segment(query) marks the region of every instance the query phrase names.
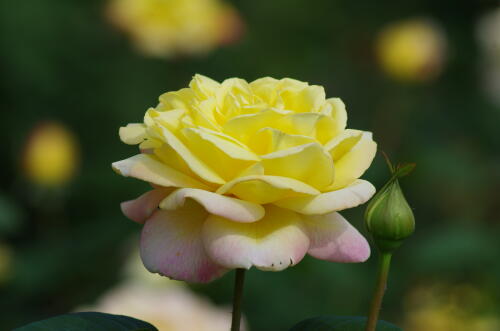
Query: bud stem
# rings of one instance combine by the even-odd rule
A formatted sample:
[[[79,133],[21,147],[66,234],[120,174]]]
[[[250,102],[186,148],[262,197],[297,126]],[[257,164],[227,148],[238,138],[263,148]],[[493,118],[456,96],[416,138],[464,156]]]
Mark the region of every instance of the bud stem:
[[[233,305],[232,318],[231,331],[240,331],[241,311],[242,311],[241,306],[243,294],[243,289],[245,274],[246,269],[236,269],[235,274],[234,292],[233,297]]]
[[[376,287],[373,295],[366,327],[365,331],[375,331],[382,302],[383,298],[387,285],[388,274],[389,272],[392,254],[393,253],[381,252],[380,253],[378,268],[378,273]]]

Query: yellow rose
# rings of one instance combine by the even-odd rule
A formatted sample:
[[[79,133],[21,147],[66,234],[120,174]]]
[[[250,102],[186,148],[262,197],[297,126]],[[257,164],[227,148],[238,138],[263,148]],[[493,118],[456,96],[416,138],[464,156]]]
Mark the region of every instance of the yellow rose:
[[[78,146],[73,134],[60,124],[55,122],[48,122],[39,125],[34,129],[26,143],[23,157],[23,163],[25,175],[32,181],[38,185],[51,187],[63,185],[73,177],[77,168],[78,158]]]
[[[207,52],[218,44],[231,42],[237,39],[242,30],[242,22],[235,10],[219,0],[110,0],[108,15],[111,21],[118,27],[128,33],[137,48],[145,54],[160,57],[166,57],[178,54],[197,54]]]
[[[383,70],[388,74],[397,79],[405,81],[424,81],[429,80],[437,76],[441,71],[443,65],[446,46],[446,40],[441,30],[436,25],[429,21],[422,19],[415,19],[406,21],[398,22],[389,25],[382,30],[379,35],[376,46],[379,62]]]
[[[228,269],[256,267],[260,269],[278,271],[298,263],[307,253],[317,258],[338,262],[359,262],[368,259],[370,250],[366,240],[337,211],[365,203],[376,191],[370,183],[359,178],[370,165],[376,152],[376,145],[370,133],[346,128],[347,115],[343,102],[337,98],[326,99],[324,88],[288,78],[279,80],[267,77],[249,83],[239,78],[228,79],[221,83],[197,74],[187,88],[163,94],[157,107],[147,110],[143,123],[126,125],[120,129],[121,141],[132,145],[139,144],[141,154],[113,163],[114,170],[124,176],[137,178],[151,183],[155,188],[136,199],[122,204],[122,209],[129,218],[145,225],[142,232],[141,255],[147,269],[175,279],[197,282],[207,282],[219,276]]]

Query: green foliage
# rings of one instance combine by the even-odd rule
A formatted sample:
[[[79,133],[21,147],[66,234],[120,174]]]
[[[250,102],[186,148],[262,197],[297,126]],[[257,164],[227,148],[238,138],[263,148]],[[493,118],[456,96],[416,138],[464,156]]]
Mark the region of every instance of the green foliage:
[[[0,194],[0,235],[10,234],[14,232],[20,228],[24,216],[23,214],[23,210],[13,201],[6,195]]]
[[[300,322],[291,328],[290,331],[364,331],[365,329],[367,318],[359,316],[321,316],[319,317],[311,318]],[[390,323],[383,321],[378,321],[377,327],[377,331],[402,331],[402,329]]]
[[[32,323],[28,325],[15,329],[15,331],[55,331],[59,330],[74,331],[85,331],[89,330],[96,331],[157,331],[159,330],[150,324],[140,320],[126,316],[107,314],[95,312],[82,312],[80,313],[74,313],[57,316],[44,320]]]

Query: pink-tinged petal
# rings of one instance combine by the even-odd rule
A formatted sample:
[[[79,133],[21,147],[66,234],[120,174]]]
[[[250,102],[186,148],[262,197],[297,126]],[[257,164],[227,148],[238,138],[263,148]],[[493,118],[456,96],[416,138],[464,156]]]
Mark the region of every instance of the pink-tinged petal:
[[[304,222],[308,231],[310,240],[310,246],[308,254],[316,258],[333,262],[351,263],[364,262],[370,257],[370,247],[367,241],[358,231],[337,212],[324,215],[303,216]]]
[[[274,202],[274,204],[280,207],[292,210],[301,214],[310,215],[320,215],[355,207],[368,201],[376,191],[374,186],[370,183],[364,180],[356,180],[354,183],[342,189],[324,193],[315,196],[293,197]]]
[[[186,198],[194,200],[204,207],[208,213],[220,216],[234,221],[246,223],[257,221],[263,217],[265,212],[263,207],[261,205],[246,201],[221,195],[204,190],[184,188],[185,189],[178,189],[163,200],[160,204],[160,208],[167,210],[175,210],[185,205]]]
[[[300,216],[293,212],[267,204],[265,217],[254,223],[238,223],[223,218],[219,216],[211,215],[204,224],[202,233],[205,248],[209,256],[219,264],[227,268],[249,268],[254,266],[261,270],[280,271],[301,261],[309,247],[309,239]]]
[[[128,218],[138,223],[143,224],[158,208],[159,204],[168,194],[172,192],[172,189],[155,189],[145,193],[139,197],[133,200],[126,201],[121,203],[121,209],[124,215]]]
[[[155,156],[144,154],[139,154],[124,160],[119,161],[112,163],[112,168],[121,175],[127,177],[133,177],[139,179],[164,187],[191,187],[205,189],[209,188],[206,185],[185,174],[166,165],[159,161]]]
[[[160,210],[154,213],[152,217],[145,222],[141,238],[141,258],[146,268],[151,272],[160,274],[178,280],[197,283],[204,283],[209,282],[219,277],[227,271],[208,257],[202,244],[201,233],[202,226],[208,214],[202,207],[192,204],[187,208],[171,211]]]

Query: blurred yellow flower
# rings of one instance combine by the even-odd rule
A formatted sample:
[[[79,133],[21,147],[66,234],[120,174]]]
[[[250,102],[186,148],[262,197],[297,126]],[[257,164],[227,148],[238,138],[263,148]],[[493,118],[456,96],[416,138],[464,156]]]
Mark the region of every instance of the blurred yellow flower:
[[[23,158],[23,163],[25,175],[33,182],[42,186],[53,187],[62,185],[72,178],[75,173],[78,161],[78,149],[76,140],[72,133],[64,126],[55,122],[47,122],[39,125],[32,131],[26,143]]]
[[[370,165],[376,152],[376,145],[370,132],[346,129],[347,115],[344,103],[338,98],[327,98],[323,87],[287,78],[280,80],[268,77],[249,82],[234,77],[221,83],[197,74],[187,88],[161,95],[159,104],[146,112],[143,123],[134,123],[121,128],[119,132],[122,142],[139,146],[141,154],[113,163],[113,169],[123,176],[136,178],[151,183],[155,188],[135,200],[124,202],[121,208],[127,217],[144,225],[141,241],[141,257],[148,270],[176,279],[194,282],[207,282],[219,277],[228,269],[257,267],[262,270],[280,271],[298,263],[307,253],[317,258],[334,262],[362,262],[369,257],[370,249],[366,239],[337,212],[366,202],[375,192],[373,185],[359,178]]]
[[[446,48],[446,40],[443,33],[438,26],[430,21],[423,19],[413,19],[390,24],[382,29],[376,41],[376,50],[380,65],[385,72],[396,79],[404,81],[426,81],[434,78],[441,72],[444,60]]]
[[[219,44],[229,43],[236,40],[242,32],[242,22],[235,9],[220,0],[111,0],[108,9],[108,16],[113,23],[128,34],[138,49],[149,56],[166,57],[179,54],[198,54],[207,52]]]
[[[405,318],[403,323],[405,331],[495,331],[500,330],[500,317],[492,312],[493,307],[491,303],[488,299],[487,294],[470,285],[466,284],[453,285],[447,284],[435,284],[430,286],[420,286],[411,291],[405,299]]]

